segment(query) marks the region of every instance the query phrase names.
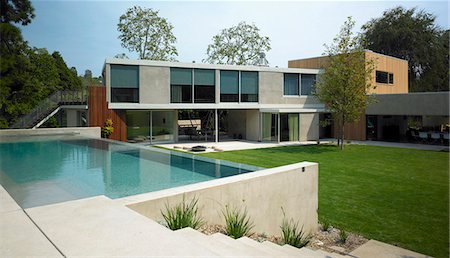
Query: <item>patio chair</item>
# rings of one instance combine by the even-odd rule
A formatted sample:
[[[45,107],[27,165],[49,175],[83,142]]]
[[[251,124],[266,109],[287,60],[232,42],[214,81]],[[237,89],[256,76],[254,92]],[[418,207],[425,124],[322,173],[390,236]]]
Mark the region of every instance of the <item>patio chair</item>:
[[[418,141],[419,139],[419,134],[415,131],[412,130],[411,132],[411,136],[414,141]]]
[[[427,142],[428,140],[428,133],[426,132],[419,132],[419,137],[422,142]]]
[[[444,144],[449,144],[449,133],[447,132],[445,133],[443,133],[443,138]]]
[[[439,142],[440,144],[441,140],[441,134],[437,132],[432,132],[431,134],[431,138],[433,142]]]

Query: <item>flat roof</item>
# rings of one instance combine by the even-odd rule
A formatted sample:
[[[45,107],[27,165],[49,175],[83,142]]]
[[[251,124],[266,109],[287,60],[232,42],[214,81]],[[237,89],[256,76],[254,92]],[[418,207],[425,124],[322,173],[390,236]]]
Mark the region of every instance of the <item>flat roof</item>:
[[[321,69],[292,68],[267,67],[263,66],[249,65],[229,65],[215,64],[193,63],[188,63],[168,61],[141,60],[111,58],[106,58],[102,71],[105,69],[106,64],[136,65],[143,66],[170,67],[191,68],[209,69],[226,70],[254,71],[268,72],[272,72],[295,73],[318,74]]]
[[[396,59],[406,62],[408,62],[407,60],[396,57],[391,56],[384,54],[376,52],[367,49],[363,51],[365,52],[369,52],[377,55],[384,56],[389,58]],[[323,56],[310,57],[306,58],[294,59],[288,60],[288,62],[295,61],[305,60],[312,59],[322,58],[326,58],[329,56],[325,55],[321,55]]]

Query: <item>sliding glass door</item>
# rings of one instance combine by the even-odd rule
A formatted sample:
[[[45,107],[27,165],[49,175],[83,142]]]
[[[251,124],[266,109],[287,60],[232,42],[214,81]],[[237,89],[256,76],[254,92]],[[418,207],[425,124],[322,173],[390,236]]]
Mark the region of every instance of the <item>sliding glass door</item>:
[[[262,113],[262,141],[278,141],[278,114],[264,113]]]
[[[286,114],[280,114],[280,140],[283,141],[298,141],[299,139],[299,115],[297,114],[290,114],[284,113]]]

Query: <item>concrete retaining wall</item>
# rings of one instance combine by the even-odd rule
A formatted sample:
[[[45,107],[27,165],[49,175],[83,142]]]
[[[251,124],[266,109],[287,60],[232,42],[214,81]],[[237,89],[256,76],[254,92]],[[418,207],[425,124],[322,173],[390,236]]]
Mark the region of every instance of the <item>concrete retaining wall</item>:
[[[219,224],[224,225],[224,220],[221,211],[225,205],[240,207],[247,207],[250,216],[255,226],[252,231],[274,235],[280,235],[280,225],[283,219],[282,206],[288,218],[293,218],[304,226],[304,230],[312,232],[317,230],[318,226],[318,163],[302,162],[300,163],[234,176],[156,192],[122,198],[117,201],[136,211],[141,214],[157,221],[162,221],[161,210],[165,209],[166,202],[172,206],[182,201],[184,195],[188,202],[195,196],[199,199],[199,211],[208,224]]]
[[[21,136],[54,135],[60,135],[67,134],[78,135],[93,138],[101,138],[101,131],[100,127],[68,127],[66,128],[48,128],[26,129],[6,129],[0,130],[0,137],[15,136]]]

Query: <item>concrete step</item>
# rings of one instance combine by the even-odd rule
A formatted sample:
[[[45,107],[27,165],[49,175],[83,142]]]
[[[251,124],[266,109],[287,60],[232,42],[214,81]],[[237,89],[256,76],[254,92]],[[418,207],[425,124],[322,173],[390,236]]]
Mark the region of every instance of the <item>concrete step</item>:
[[[288,250],[292,252],[292,253],[296,253],[301,257],[321,258],[349,258],[349,256],[343,256],[339,254],[335,253],[328,252],[321,250],[313,250],[309,248],[305,247],[301,248],[297,248],[289,245],[283,245],[282,247],[286,250]]]
[[[318,249],[320,250],[312,250],[315,251],[327,256],[327,257],[336,258],[350,258],[350,256],[348,255],[342,255],[338,253],[329,252],[322,250]]]
[[[257,248],[276,257],[295,257],[297,256],[290,255],[282,250],[281,246],[280,246],[276,244],[271,245],[269,244],[264,244],[244,236],[236,240],[250,246]]]
[[[181,229],[172,232],[180,236],[181,236],[194,245],[202,245],[202,246],[215,254],[219,255],[219,256],[223,254],[223,249],[229,249],[228,245],[223,244],[223,243],[211,241],[211,239],[206,235],[196,230],[189,227]],[[225,253],[228,254],[228,252]]]
[[[245,244],[235,239],[220,233],[215,233],[210,236],[210,238],[214,240],[212,241],[217,241],[229,246],[229,248],[238,251],[239,255],[242,255],[248,257],[275,257],[271,254],[257,247],[253,247]]]
[[[273,243],[269,241],[265,241],[261,243],[261,245],[266,246],[267,246],[276,250],[283,253],[289,257],[300,257],[298,251],[299,250],[294,249],[282,248],[284,247],[277,244]]]

